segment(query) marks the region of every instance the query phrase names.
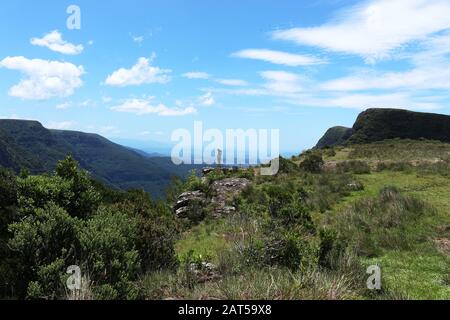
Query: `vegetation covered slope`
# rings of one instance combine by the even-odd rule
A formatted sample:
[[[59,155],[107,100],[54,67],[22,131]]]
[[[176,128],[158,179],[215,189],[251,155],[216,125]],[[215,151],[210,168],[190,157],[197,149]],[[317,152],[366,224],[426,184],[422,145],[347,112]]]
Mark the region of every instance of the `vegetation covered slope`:
[[[61,162],[53,175],[17,176],[0,169],[0,255],[0,295],[10,298],[64,299],[68,298],[103,299],[422,299],[450,299],[450,144],[434,141],[390,140],[364,145],[337,146],[323,150],[311,150],[289,160],[280,158],[280,172],[274,176],[255,176],[252,169],[230,170],[215,169],[202,179],[193,173],[186,181],[175,181],[169,191],[166,202],[152,202],[145,193],[136,191],[120,192],[94,182],[69,158]],[[247,178],[251,184],[237,196],[225,195],[226,205],[233,208],[217,216],[216,201],[192,202],[187,208],[187,215],[176,217],[172,208],[182,192],[200,190],[208,200],[217,197],[212,188],[217,182],[239,177]],[[83,288],[69,297],[65,288],[67,265],[79,265],[83,273]],[[382,289],[371,292],[366,285],[366,267],[379,264],[382,274]],[[403,157],[408,148],[410,157]]]
[[[450,116],[430,113],[423,113],[397,109],[369,109],[361,113],[358,117],[352,129],[346,131],[341,127],[338,129],[331,128],[319,142],[316,147],[321,148],[338,144],[349,143],[367,143],[397,138],[406,139],[421,139],[436,140],[444,142],[450,142]]]
[[[0,166],[13,169],[17,172],[21,169],[26,169],[35,174],[53,171],[58,161],[70,154],[80,163],[81,167],[89,171],[97,179],[109,185],[124,189],[135,188],[142,188],[155,196],[162,196],[173,175],[185,176],[191,168],[187,166],[174,166],[169,158],[152,158],[146,157],[130,149],[114,143],[98,135],[79,132],[55,130],[49,130],[43,127],[39,122],[18,120],[0,120]]]
[[[306,152],[299,157],[282,161],[284,169],[275,177],[254,177],[252,187],[233,203],[237,208],[237,212],[221,219],[207,219],[185,232],[175,247],[180,259],[188,257],[218,265],[221,280],[195,284],[192,288],[175,285],[175,277],[168,273],[148,276],[147,288],[150,296],[200,298],[211,297],[244,299],[248,298],[267,299],[450,299],[450,203],[448,197],[450,193],[450,144],[433,141],[402,140],[398,139],[363,145],[338,146],[321,151],[317,150]],[[366,267],[375,264],[379,265],[382,273],[382,290],[370,292],[366,286]],[[172,283],[164,296],[155,289],[163,283]],[[313,162],[318,162],[322,170],[317,171]],[[300,165],[309,159],[308,165]]]

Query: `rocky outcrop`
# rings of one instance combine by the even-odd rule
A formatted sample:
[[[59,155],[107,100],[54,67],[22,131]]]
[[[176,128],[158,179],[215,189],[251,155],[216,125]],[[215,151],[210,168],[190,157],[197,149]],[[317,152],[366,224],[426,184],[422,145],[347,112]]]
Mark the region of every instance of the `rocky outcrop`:
[[[216,181],[211,185],[210,189],[213,196],[211,202],[214,206],[214,216],[218,217],[224,215],[230,214],[236,210],[236,208],[227,204],[236,197],[250,185],[250,180],[243,178],[229,178],[217,181]]]
[[[206,196],[203,192],[198,190],[199,191],[194,191],[186,192],[182,193],[178,198],[176,203],[173,208],[175,215],[179,218],[186,218],[190,207],[191,206],[195,203],[206,203]]]
[[[236,208],[230,205],[233,199],[239,195],[243,191],[251,184],[250,180],[243,178],[227,178],[225,179],[216,181],[211,184],[208,193],[212,196],[208,199],[205,193],[199,190],[195,191],[184,192],[178,197],[177,201],[173,207],[174,214],[181,219],[188,218],[189,210],[193,209],[195,206],[204,208],[211,204],[212,212],[213,217],[220,217],[235,212]],[[212,172],[206,169],[202,171],[206,174]]]

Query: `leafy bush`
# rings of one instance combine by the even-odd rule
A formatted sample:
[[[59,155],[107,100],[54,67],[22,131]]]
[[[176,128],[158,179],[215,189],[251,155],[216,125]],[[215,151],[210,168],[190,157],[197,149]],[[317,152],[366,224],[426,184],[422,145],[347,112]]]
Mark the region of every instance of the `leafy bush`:
[[[133,285],[132,281],[136,280],[140,269],[140,264],[139,253],[136,247],[137,232],[137,225],[138,221],[117,210],[116,208],[101,207],[95,215],[85,223],[85,226],[80,230],[79,239],[81,251],[81,267],[84,272],[89,274],[90,279],[95,285],[94,293],[100,298],[108,299],[115,298],[134,298],[137,294]]]
[[[106,187],[92,181],[86,172],[79,170],[75,161],[70,156],[58,165],[55,175],[28,176],[16,177],[9,173],[0,170],[0,184],[0,231],[0,249],[5,252],[0,263],[1,288],[5,296],[11,296],[14,287],[14,296],[20,298],[58,299],[66,297],[67,268],[72,265],[79,265],[90,293],[74,295],[78,297],[89,297],[99,299],[121,299],[136,298],[138,294],[135,282],[143,271],[165,268],[173,268],[176,264],[174,244],[178,231],[174,218],[166,204],[153,202],[145,192],[136,190],[128,192],[109,191]],[[106,195],[107,199],[100,207],[101,195]]]
[[[8,231],[8,225],[12,223],[18,219],[17,206],[17,183],[14,174],[10,171],[0,168],[0,258],[0,297],[11,295],[13,290],[15,279],[18,275],[12,266],[13,258],[7,245],[10,234]]]
[[[148,194],[141,190],[134,190],[127,193],[127,201],[117,205],[118,211],[126,213],[133,218],[137,220],[137,234],[136,243],[140,257],[142,269],[147,272],[153,270],[165,268],[171,269],[176,266],[176,261],[174,249],[174,243],[178,237],[179,229],[176,223],[175,217],[168,206],[161,202],[152,202]]]
[[[61,278],[66,268],[74,262],[79,252],[80,247],[78,239],[78,235],[82,222],[70,216],[65,210],[51,202],[43,208],[37,208],[22,220],[10,225],[10,230],[13,235],[9,242],[9,246],[16,256],[18,260],[16,268],[21,277],[16,289],[19,297],[42,298],[55,299],[63,293],[63,283]]]
[[[67,156],[66,158],[58,163],[56,169],[56,176],[64,179],[65,181],[70,183],[70,189],[73,194],[73,197],[69,203],[67,210],[72,216],[85,217],[89,216],[98,207],[100,200],[100,196],[94,187],[87,171],[78,169],[78,164],[71,156]]]
[[[198,176],[196,171],[192,170],[190,175],[188,177],[185,184],[184,185],[184,191],[193,191],[200,190],[206,192],[207,190],[207,185],[203,183],[202,179]]]
[[[305,171],[308,172],[313,173],[317,173],[321,172],[324,161],[321,155],[317,153],[311,153],[307,155],[306,155],[305,159],[300,163],[300,168]]]
[[[298,165],[291,161],[280,156],[279,159],[279,169],[278,174],[282,173],[289,174],[297,172],[299,168]]]

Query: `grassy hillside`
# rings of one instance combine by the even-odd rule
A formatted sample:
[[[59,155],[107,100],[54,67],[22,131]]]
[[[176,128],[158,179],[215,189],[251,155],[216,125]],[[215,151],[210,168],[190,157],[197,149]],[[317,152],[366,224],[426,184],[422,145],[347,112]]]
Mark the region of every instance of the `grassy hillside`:
[[[323,172],[311,174],[295,167],[307,158],[311,151],[291,160],[294,166],[274,177],[254,177],[252,190],[243,195],[235,203],[239,209],[236,213],[218,220],[208,219],[186,231],[175,246],[180,260],[192,256],[217,264],[223,272],[221,280],[199,284],[192,289],[173,284],[175,280],[168,274],[152,275],[148,280],[172,283],[166,291],[167,295],[191,298],[217,297],[221,298],[306,299],[450,299],[450,144],[435,141],[389,140],[388,141],[362,145],[340,146],[320,152],[325,160]],[[271,207],[276,199],[283,199],[288,190],[299,190],[299,196],[306,205],[303,210],[309,211],[317,231],[309,234],[301,230],[303,254],[308,255],[318,250],[319,267],[313,263],[291,269],[283,267],[283,260],[264,268],[264,262],[255,263],[246,250],[258,250],[254,254],[264,252],[269,231],[263,226],[274,219]],[[382,290],[377,293],[365,289],[365,268],[377,263],[382,269]],[[329,263],[320,263],[322,254],[327,248],[336,255]],[[272,242],[267,250],[282,239],[271,235]],[[289,208],[288,212],[292,214],[296,211],[289,202],[282,202]],[[157,285],[148,283],[151,294]],[[290,223],[288,229],[296,230],[295,224]],[[309,259],[315,262],[314,254]],[[271,190],[279,188],[275,194]]]
[[[155,196],[162,196],[174,175],[184,176],[193,168],[189,166],[174,166],[169,158],[152,158],[146,157],[130,149],[114,143],[98,135],[79,132],[54,130],[49,130],[43,127],[39,122],[33,121],[11,120],[0,120],[0,165],[18,171],[24,168],[35,174],[46,172],[52,172],[55,168],[58,161],[70,154],[80,163],[81,167],[89,171],[97,179],[109,185],[123,189],[136,188],[142,188]]]
[[[311,150],[289,160],[280,158],[280,172],[274,176],[258,176],[253,169],[230,170],[217,168],[202,178],[192,174],[185,182],[173,183],[166,201],[153,202],[146,193],[137,191],[121,192],[93,182],[70,157],[59,163],[54,175],[18,176],[0,168],[0,253],[5,258],[0,260],[0,297],[28,299],[69,299],[65,289],[66,267],[74,262],[90,272],[80,298],[93,299],[416,299],[450,299],[450,158],[450,144],[435,141],[389,140],[372,144],[341,146],[320,150]],[[381,291],[371,291],[366,287],[368,265],[379,265],[382,275]],[[71,141],[83,151],[83,142]]]

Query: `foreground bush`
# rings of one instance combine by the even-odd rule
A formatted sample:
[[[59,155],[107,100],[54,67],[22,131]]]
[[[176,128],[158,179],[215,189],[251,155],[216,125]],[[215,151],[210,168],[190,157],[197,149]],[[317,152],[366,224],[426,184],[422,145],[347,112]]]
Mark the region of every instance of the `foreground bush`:
[[[0,197],[0,232],[0,250],[5,251],[0,266],[1,287],[6,297],[38,299],[57,299],[66,298],[66,281],[69,276],[66,272],[67,268],[72,265],[79,266],[89,294],[77,295],[99,299],[130,299],[139,296],[135,283],[140,274],[160,268],[173,268],[176,264],[174,249],[174,242],[178,232],[173,216],[167,206],[161,203],[154,203],[145,192],[137,191],[123,192],[115,191],[108,192],[103,185],[98,192],[98,186],[92,182],[87,172],[80,170],[72,158],[68,157],[59,164],[55,175],[30,176],[24,175],[19,178],[0,172],[6,178],[0,186],[5,191]],[[107,194],[107,201],[102,205],[101,194]]]
[[[300,163],[300,168],[305,171],[307,172],[314,173],[319,173],[321,172],[324,161],[321,155],[317,153],[311,153],[306,155],[305,159]]]

